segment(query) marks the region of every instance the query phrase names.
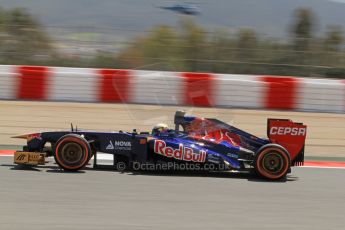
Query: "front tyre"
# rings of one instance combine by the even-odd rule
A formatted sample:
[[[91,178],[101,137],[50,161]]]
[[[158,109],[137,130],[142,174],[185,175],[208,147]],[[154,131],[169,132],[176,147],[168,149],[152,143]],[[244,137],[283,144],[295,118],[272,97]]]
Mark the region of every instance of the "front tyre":
[[[260,176],[266,179],[273,180],[278,180],[286,176],[290,168],[291,160],[289,154],[282,146],[275,144],[269,144],[262,147],[258,152],[255,157],[254,166],[256,173]]]
[[[74,134],[67,134],[59,139],[55,146],[54,157],[57,164],[62,168],[67,171],[77,171],[83,168],[88,162],[91,157],[92,152],[88,143],[84,138],[78,135]]]

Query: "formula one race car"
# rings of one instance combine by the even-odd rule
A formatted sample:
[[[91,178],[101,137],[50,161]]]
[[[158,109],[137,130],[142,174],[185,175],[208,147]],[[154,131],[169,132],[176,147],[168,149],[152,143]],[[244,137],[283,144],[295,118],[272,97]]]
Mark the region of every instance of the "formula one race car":
[[[267,130],[268,139],[257,137],[216,119],[203,118],[187,116],[181,111],[176,111],[174,119],[175,129],[169,129],[163,125],[154,128],[152,132],[137,133],[134,129],[133,133],[123,132],[102,132],[75,130],[72,125],[71,131],[54,131],[28,134],[14,137],[15,138],[23,138],[27,140],[27,145],[23,147],[23,151],[16,151],[14,161],[18,164],[38,165],[44,164],[46,156],[54,156],[56,163],[65,170],[76,171],[82,169],[94,156],[94,167],[97,167],[97,153],[100,152],[114,155],[114,167],[120,163],[130,169],[134,163],[145,163],[156,164],[167,163],[196,165],[202,167],[208,165],[210,169],[217,170],[246,171],[254,171],[260,176],[270,180],[276,180],[286,176],[291,170],[291,166],[303,165],[304,159],[304,149],[306,134],[306,126],[301,123],[296,123],[286,119],[268,119]]]

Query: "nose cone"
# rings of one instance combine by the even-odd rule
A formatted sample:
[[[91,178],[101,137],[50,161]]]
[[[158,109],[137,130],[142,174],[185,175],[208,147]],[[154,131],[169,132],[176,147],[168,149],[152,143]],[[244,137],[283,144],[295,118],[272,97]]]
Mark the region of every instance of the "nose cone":
[[[13,138],[24,139],[28,140],[28,141],[33,139],[35,138],[39,138],[41,135],[41,133],[29,133],[31,134],[26,134],[14,136],[10,137]]]
[[[27,139],[27,138],[29,134],[24,134],[22,135],[12,136],[11,138],[25,139]]]

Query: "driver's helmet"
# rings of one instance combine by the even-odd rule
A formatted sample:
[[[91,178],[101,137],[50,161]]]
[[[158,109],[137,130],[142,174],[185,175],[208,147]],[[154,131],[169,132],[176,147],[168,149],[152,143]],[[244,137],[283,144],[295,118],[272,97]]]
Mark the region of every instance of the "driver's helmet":
[[[160,124],[157,124],[153,127],[152,132],[153,136],[154,135],[164,132],[168,132],[169,127],[167,126],[169,125],[162,123],[158,123]]]

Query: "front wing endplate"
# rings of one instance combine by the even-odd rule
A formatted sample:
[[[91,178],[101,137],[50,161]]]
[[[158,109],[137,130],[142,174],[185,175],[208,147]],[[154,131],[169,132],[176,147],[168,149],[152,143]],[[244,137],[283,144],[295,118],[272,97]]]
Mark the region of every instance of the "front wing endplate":
[[[16,164],[35,165],[44,165],[45,163],[45,153],[36,152],[32,152],[16,151],[14,155],[14,163]]]

